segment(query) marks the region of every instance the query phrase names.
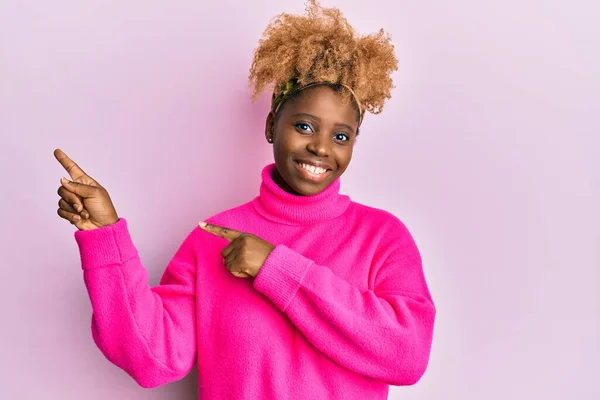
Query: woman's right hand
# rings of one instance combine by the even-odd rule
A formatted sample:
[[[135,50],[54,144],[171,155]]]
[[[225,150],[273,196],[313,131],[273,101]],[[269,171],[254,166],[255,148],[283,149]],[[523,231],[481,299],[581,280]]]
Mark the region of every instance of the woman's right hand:
[[[75,226],[80,230],[90,230],[99,228],[116,223],[119,219],[107,190],[87,174],[60,149],[53,151],[56,158],[69,174],[72,180],[71,182],[61,177],[61,185],[58,190],[58,195],[60,196],[58,214],[61,218],[65,219]]]

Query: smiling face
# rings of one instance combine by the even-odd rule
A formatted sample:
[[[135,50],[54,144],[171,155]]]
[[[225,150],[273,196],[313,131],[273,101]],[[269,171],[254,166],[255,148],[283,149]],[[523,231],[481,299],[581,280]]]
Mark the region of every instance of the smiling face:
[[[299,195],[317,195],[344,173],[350,162],[359,124],[358,110],[354,103],[343,98],[343,94],[326,85],[318,85],[303,90],[282,105],[277,116],[272,113],[267,117],[266,130],[266,138],[273,141],[276,169],[274,180],[285,191]]]

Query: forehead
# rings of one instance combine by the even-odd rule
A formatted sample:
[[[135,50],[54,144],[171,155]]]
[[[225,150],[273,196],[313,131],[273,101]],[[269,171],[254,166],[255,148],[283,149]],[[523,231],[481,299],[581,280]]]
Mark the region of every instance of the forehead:
[[[329,86],[323,85],[319,85],[302,90],[295,96],[287,101],[283,106],[283,111],[289,115],[297,113],[308,113],[323,119],[332,120],[336,120],[350,124],[356,124],[358,119],[358,113],[348,94],[344,91],[337,92]]]

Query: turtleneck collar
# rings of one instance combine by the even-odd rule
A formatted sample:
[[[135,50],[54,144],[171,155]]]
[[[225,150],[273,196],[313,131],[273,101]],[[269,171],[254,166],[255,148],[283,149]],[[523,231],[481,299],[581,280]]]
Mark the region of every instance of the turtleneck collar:
[[[336,218],[345,212],[350,203],[350,197],[339,193],[340,185],[340,178],[336,179],[324,190],[316,195],[302,196],[289,193],[278,186],[273,177],[276,167],[273,163],[264,167],[261,174],[262,178],[259,195],[253,201],[254,207],[259,214],[272,221],[289,225],[308,225]]]

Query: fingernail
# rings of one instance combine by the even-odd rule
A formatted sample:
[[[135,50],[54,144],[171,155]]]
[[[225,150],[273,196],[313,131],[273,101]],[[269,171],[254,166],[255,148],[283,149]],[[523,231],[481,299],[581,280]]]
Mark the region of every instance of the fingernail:
[[[67,184],[71,182],[70,181],[64,177],[61,178],[61,183]]]
[[[74,220],[78,221],[82,218],[78,215],[75,215],[74,218]]]
[[[203,228],[207,226],[208,225],[204,222],[202,220],[199,224],[199,226]]]

